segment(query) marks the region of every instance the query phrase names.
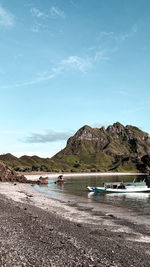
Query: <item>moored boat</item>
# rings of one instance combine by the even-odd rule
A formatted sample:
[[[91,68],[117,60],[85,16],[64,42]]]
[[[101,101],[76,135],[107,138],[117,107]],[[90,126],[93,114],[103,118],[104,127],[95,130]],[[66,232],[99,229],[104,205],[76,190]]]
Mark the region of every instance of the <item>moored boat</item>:
[[[130,182],[126,183],[122,182],[113,182],[111,183],[104,183],[104,187],[95,187],[87,186],[88,190],[97,193],[99,192],[104,193],[137,193],[150,192],[150,187],[149,189],[145,182]]]

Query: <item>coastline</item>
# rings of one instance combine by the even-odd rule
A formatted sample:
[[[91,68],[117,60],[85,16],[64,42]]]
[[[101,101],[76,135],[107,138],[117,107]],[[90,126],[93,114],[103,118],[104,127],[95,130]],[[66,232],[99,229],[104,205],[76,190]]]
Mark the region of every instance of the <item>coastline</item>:
[[[0,183],[0,207],[2,210],[2,204],[6,203],[8,211],[10,206],[13,208],[13,215],[7,221],[11,237],[11,232],[16,235],[14,241],[12,236],[11,243],[16,251],[15,239],[16,237],[16,243],[20,235],[17,228],[14,229],[9,223],[13,217],[18,226],[20,221],[23,215],[24,222],[21,221],[24,233],[21,244],[25,243],[34,253],[29,253],[27,265],[22,266],[121,266],[147,266],[150,256],[148,248],[150,241],[150,225],[137,224],[135,217],[131,221],[124,216],[122,217],[117,216],[122,208],[122,207],[115,208],[114,214],[111,206],[102,205],[101,211],[93,211],[92,217],[90,214],[91,209],[76,206],[73,202],[66,202],[54,199],[38,192],[29,184],[11,183]],[[38,245],[41,252],[48,254],[42,257],[42,263],[38,263],[40,257],[34,258],[35,249],[36,251]],[[38,233],[47,243],[42,242],[36,245],[34,251],[34,244],[40,240],[35,241],[35,237]],[[36,264],[28,264],[33,257]],[[3,218],[7,210],[0,220],[0,225],[3,226]],[[25,221],[30,221],[27,231]],[[12,262],[10,266],[18,266],[20,265],[13,265]],[[124,255],[129,255],[125,259]],[[49,245],[51,249],[49,252]],[[1,238],[3,231],[0,235]],[[28,240],[28,234],[30,238]],[[122,262],[122,256],[124,260]]]
[[[44,177],[48,177],[49,181],[51,179],[58,178],[59,175],[63,175],[64,178],[77,177],[93,176],[121,176],[119,175],[126,176],[130,176],[134,175],[139,176],[145,176],[148,174],[144,173],[127,173],[111,172],[112,173],[106,172],[102,173],[98,172],[91,173],[87,172],[89,173],[84,172],[86,173],[54,173],[46,172],[48,173],[42,172],[38,172],[32,173],[34,172],[28,173],[28,172],[23,174],[27,179],[31,180],[30,179],[34,181],[39,180],[37,179],[41,176]],[[21,174],[20,172],[19,174]]]

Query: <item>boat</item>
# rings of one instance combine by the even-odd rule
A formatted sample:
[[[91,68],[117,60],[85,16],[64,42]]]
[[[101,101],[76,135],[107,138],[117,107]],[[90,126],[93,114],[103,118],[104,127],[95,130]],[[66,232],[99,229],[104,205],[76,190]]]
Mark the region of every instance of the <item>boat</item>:
[[[89,191],[96,193],[139,193],[150,192],[150,187],[149,189],[145,182],[110,182],[108,183],[104,183],[104,186],[102,187],[93,187],[89,186],[87,187]]]

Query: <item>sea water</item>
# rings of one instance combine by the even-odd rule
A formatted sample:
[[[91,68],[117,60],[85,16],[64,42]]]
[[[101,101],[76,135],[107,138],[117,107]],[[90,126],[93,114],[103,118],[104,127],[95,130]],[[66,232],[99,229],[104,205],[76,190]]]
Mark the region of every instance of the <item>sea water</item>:
[[[95,195],[95,194],[91,193],[87,190],[87,186],[103,186],[103,182],[133,182],[133,180],[138,181],[142,181],[147,177],[143,176],[132,176],[134,175],[128,176],[93,176],[87,175],[89,176],[73,177],[69,178],[65,178],[65,182],[61,184],[55,184],[56,179],[52,180],[49,180],[48,185],[41,185],[43,186],[35,185],[34,187],[36,190],[44,194],[48,195],[52,197],[66,202],[71,201],[78,204],[78,205],[82,205],[86,206],[86,205],[98,208],[102,204],[112,205],[115,210],[115,207],[124,207],[129,210],[133,211],[139,215],[145,215],[150,216],[150,193],[139,193],[113,194],[115,193],[109,194],[103,194],[99,193]]]

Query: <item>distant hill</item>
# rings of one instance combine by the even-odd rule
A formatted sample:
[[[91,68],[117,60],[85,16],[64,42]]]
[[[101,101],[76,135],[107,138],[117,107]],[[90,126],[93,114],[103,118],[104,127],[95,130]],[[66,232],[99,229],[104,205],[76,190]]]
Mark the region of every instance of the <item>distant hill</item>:
[[[7,154],[0,155],[0,161],[5,163],[5,164],[11,168],[16,171],[22,172],[33,171],[44,171],[42,172],[52,171],[50,167],[51,165],[52,160],[49,158],[41,158],[37,156],[29,156],[25,155],[19,158],[16,157],[9,153]]]
[[[93,128],[86,125],[77,131],[76,134],[68,139],[66,147],[61,151],[51,158],[41,158],[37,156],[23,156],[18,158],[10,154],[0,155],[0,161],[5,162],[8,166],[17,171],[60,171],[79,172],[83,171],[94,172],[98,171],[102,172],[109,171],[125,172],[150,171],[150,138],[148,133],[142,131],[138,128],[130,125],[124,126],[118,122],[105,128],[104,127],[98,128]]]

